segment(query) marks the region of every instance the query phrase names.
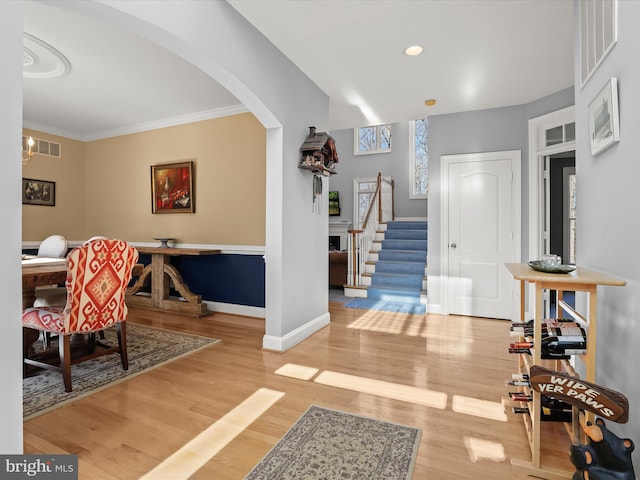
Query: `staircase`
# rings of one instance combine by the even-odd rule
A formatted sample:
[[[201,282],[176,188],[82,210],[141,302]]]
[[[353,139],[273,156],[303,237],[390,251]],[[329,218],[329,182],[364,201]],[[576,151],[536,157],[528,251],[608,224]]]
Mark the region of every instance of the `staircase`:
[[[380,225],[387,227],[380,231],[372,247],[363,277],[363,283],[366,290],[366,300],[362,298],[349,302],[348,306],[356,308],[370,308],[382,310],[422,314],[426,313],[426,273],[427,251],[427,221],[391,221]]]

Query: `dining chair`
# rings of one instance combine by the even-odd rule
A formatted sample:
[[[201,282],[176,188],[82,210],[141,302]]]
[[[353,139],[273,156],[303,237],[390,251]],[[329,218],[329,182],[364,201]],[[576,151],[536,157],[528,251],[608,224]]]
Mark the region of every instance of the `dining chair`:
[[[67,295],[66,286],[61,286],[53,285],[51,286],[37,287],[35,293],[35,299],[33,305],[34,307],[57,306],[65,306]],[[90,238],[83,243],[88,243],[95,240],[101,239],[105,239],[108,237],[100,236],[95,236]],[[49,347],[47,341],[45,338],[45,347]],[[66,254],[67,248],[65,248],[63,258]]]
[[[65,391],[72,392],[71,365],[95,357],[119,352],[123,369],[128,370],[128,362],[126,342],[126,319],[128,311],[125,301],[126,290],[132,275],[132,270],[138,259],[138,251],[126,242],[116,239],[99,239],[75,248],[67,255],[67,300],[64,306],[31,307],[24,310],[22,316],[23,327],[58,335],[58,354],[51,364],[43,357],[29,357],[26,346],[24,352],[25,375],[28,365],[59,371],[63,374]],[[90,334],[88,343],[89,354],[72,358],[70,338],[72,334]],[[119,344],[111,346],[95,340],[95,333],[115,325]]]
[[[41,243],[39,247],[37,252],[37,256],[44,257],[63,258],[66,256],[68,248],[68,243],[64,236],[60,235],[51,235],[44,239]]]

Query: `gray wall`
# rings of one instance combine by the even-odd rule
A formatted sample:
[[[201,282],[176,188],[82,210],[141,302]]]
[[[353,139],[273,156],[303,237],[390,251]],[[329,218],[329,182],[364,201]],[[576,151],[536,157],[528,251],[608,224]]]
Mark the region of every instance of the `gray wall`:
[[[392,152],[386,153],[354,156],[354,133],[353,129],[333,131],[329,134],[335,139],[339,157],[339,161],[336,167],[338,174],[331,176],[329,182],[329,190],[340,192],[341,215],[329,217],[329,221],[353,221],[353,182],[354,178],[376,177],[378,173],[393,178],[395,182],[395,210],[396,218],[427,218],[427,199],[409,199],[409,122],[400,124],[392,124]]]
[[[441,247],[441,178],[440,159],[442,155],[489,152],[494,151],[521,150],[522,212],[522,260],[527,262],[528,248],[528,123],[529,119],[573,105],[574,91],[572,87],[525,105],[433,116],[429,117],[429,170],[430,180],[428,206],[429,230],[428,269],[428,300],[431,311],[439,312],[440,306]]]
[[[640,227],[637,221],[637,206],[640,201],[638,182],[640,175],[640,134],[640,111],[637,107],[640,103],[640,65],[637,60],[640,31],[637,26],[640,18],[640,2],[618,2],[618,42],[591,79],[581,88],[576,89],[576,125],[577,147],[576,163],[577,181],[577,264],[626,280],[627,285],[623,287],[599,287],[597,309],[598,320],[597,353],[597,383],[625,394],[630,402],[630,420],[625,425],[609,424],[610,429],[619,436],[630,438],[640,446],[640,386],[637,369],[640,359],[640,250]],[[618,78],[620,121],[620,142],[596,157],[590,155],[587,105],[612,76]],[[640,449],[636,448],[633,456],[637,473],[640,466]],[[575,70],[576,85],[580,85],[580,64],[576,61]],[[576,28],[576,58],[580,59],[578,29]]]

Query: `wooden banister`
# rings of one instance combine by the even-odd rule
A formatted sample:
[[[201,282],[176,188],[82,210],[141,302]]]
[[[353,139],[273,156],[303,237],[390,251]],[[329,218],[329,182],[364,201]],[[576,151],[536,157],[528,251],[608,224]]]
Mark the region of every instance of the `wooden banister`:
[[[348,285],[356,286],[361,284],[361,276],[364,271],[369,252],[380,223],[395,219],[393,196],[394,198],[394,184],[393,180],[384,179],[379,172],[376,181],[376,189],[373,195],[360,229],[354,229],[348,230],[349,236],[349,249],[348,275],[347,279]]]

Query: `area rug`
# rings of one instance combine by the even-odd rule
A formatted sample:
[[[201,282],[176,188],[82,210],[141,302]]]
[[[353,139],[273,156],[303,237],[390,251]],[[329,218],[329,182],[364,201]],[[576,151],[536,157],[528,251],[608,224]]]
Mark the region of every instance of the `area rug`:
[[[245,480],[290,480],[313,479],[332,480],[359,479],[376,480],[406,480],[411,479],[421,435],[420,429],[391,423],[316,406],[311,406],[276,445],[245,478]]]
[[[42,370],[23,379],[23,420],[29,419],[105,388],[117,382],[122,381],[205,347],[219,342],[219,340],[155,328],[131,323],[127,323],[127,347],[129,363],[128,371],[123,370],[119,354],[107,355],[72,365],[72,392],[65,392],[61,373],[48,370]],[[105,330],[105,344],[118,345],[115,327]],[[51,344],[56,344],[58,340],[54,337]]]
[[[426,314],[426,305],[408,302],[388,301],[377,299],[359,298],[355,298],[344,305],[345,307],[381,311],[412,314]]]

